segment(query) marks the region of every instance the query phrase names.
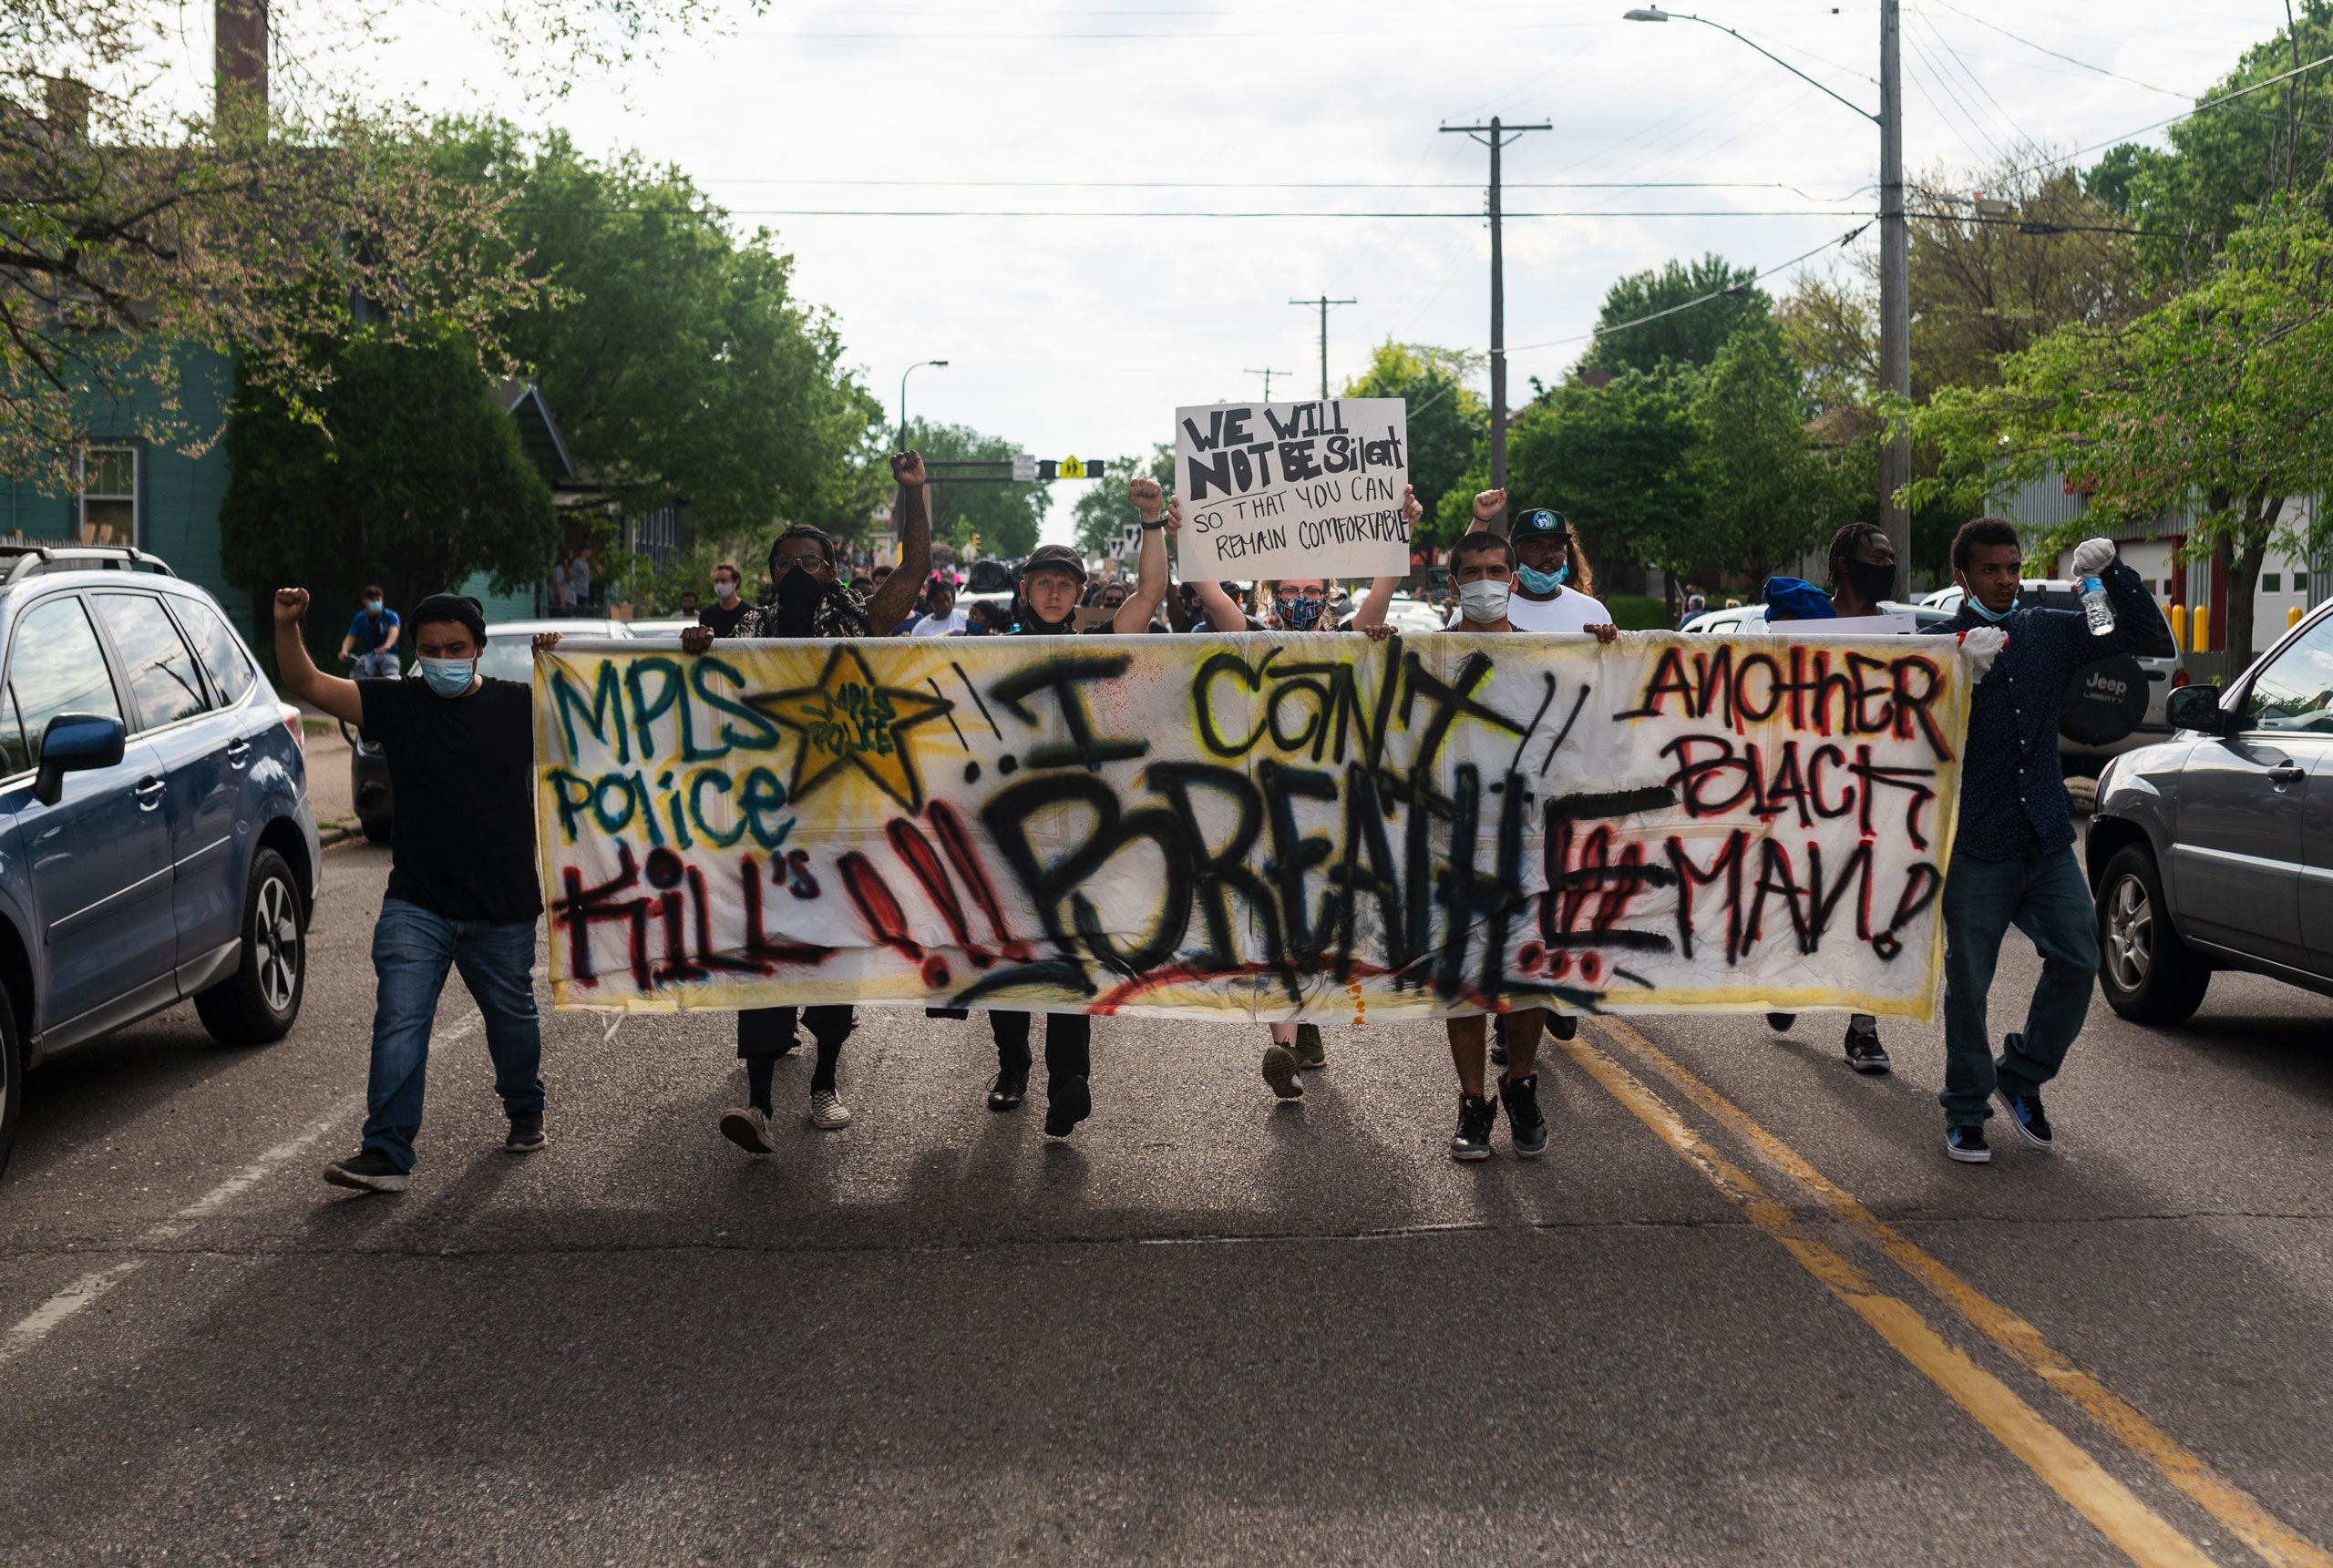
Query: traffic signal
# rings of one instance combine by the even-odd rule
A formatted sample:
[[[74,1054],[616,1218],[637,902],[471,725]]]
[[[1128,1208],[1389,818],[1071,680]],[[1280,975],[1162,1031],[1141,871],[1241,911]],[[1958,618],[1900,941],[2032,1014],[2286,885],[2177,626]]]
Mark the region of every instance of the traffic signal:
[[[1106,460],[1084,461],[1071,456],[1058,460],[1039,460],[1035,465],[1035,477],[1042,482],[1061,479],[1101,478],[1106,471]]]

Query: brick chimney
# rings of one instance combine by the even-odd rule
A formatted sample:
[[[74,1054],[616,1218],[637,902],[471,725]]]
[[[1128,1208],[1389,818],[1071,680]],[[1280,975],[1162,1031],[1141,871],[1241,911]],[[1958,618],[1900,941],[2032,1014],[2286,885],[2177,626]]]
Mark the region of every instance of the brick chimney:
[[[218,109],[222,120],[238,97],[263,111],[268,104],[268,0],[215,0],[215,82]]]

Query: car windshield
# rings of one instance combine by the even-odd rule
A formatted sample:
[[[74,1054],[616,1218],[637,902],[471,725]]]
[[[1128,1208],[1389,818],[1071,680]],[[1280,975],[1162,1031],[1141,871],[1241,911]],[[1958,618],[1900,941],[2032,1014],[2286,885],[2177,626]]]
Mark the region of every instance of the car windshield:
[[[522,682],[532,682],[531,632],[500,636],[489,635],[485,654],[478,662],[478,673],[483,677]]]

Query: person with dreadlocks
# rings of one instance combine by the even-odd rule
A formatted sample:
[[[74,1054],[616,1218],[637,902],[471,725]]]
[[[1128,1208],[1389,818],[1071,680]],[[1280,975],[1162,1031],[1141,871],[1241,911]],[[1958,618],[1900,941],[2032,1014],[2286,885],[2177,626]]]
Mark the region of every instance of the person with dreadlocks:
[[[905,619],[930,569],[930,530],[922,460],[916,451],[895,454],[890,462],[899,490],[901,560],[870,594],[863,594],[838,576],[838,543],[823,530],[804,523],[789,527],[772,546],[768,560],[771,585],[764,602],[746,608],[728,636],[738,638],[867,638],[872,626],[889,630]],[[737,1020],[737,1050],[747,1068],[748,1103],[723,1113],[718,1126],[723,1135],[751,1153],[774,1153],[769,1128],[776,1062],[797,1047],[797,1009],[791,1007],[740,1009]],[[837,1065],[843,1042],[856,1027],[854,1009],[846,1004],[801,1009],[817,1050],[810,1088],[810,1124],[821,1130],[839,1130],[852,1119],[837,1093]],[[683,632],[683,652],[703,655],[714,642],[714,630],[701,625]]]
[[[1893,542],[1878,524],[1856,521],[1841,528],[1835,536],[1828,549],[1829,596],[1801,579],[1779,577],[1769,579],[1765,588],[1768,622],[1877,617],[1887,613],[1883,601],[1895,585],[1896,561]],[[1879,1038],[1875,1016],[1859,1013],[1851,1015],[1844,1044],[1846,1061],[1858,1072],[1881,1075],[1891,1071],[1892,1061]],[[1769,1012],[1766,1020],[1777,1032],[1787,1032],[1796,1022],[1795,1013]]]

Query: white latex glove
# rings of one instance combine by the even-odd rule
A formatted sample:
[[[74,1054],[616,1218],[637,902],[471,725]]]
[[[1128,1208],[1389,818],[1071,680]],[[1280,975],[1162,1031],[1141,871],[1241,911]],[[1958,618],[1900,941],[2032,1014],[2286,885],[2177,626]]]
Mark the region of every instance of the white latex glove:
[[[1968,667],[1971,682],[1981,682],[1989,671],[2000,651],[2009,642],[2009,634],[1998,627],[1985,626],[1971,629],[1959,634],[1961,658]]]
[[[2111,541],[2103,538],[2091,538],[2082,542],[2074,551],[2071,562],[2071,574],[2078,579],[2098,575],[2116,558],[2116,548]]]

